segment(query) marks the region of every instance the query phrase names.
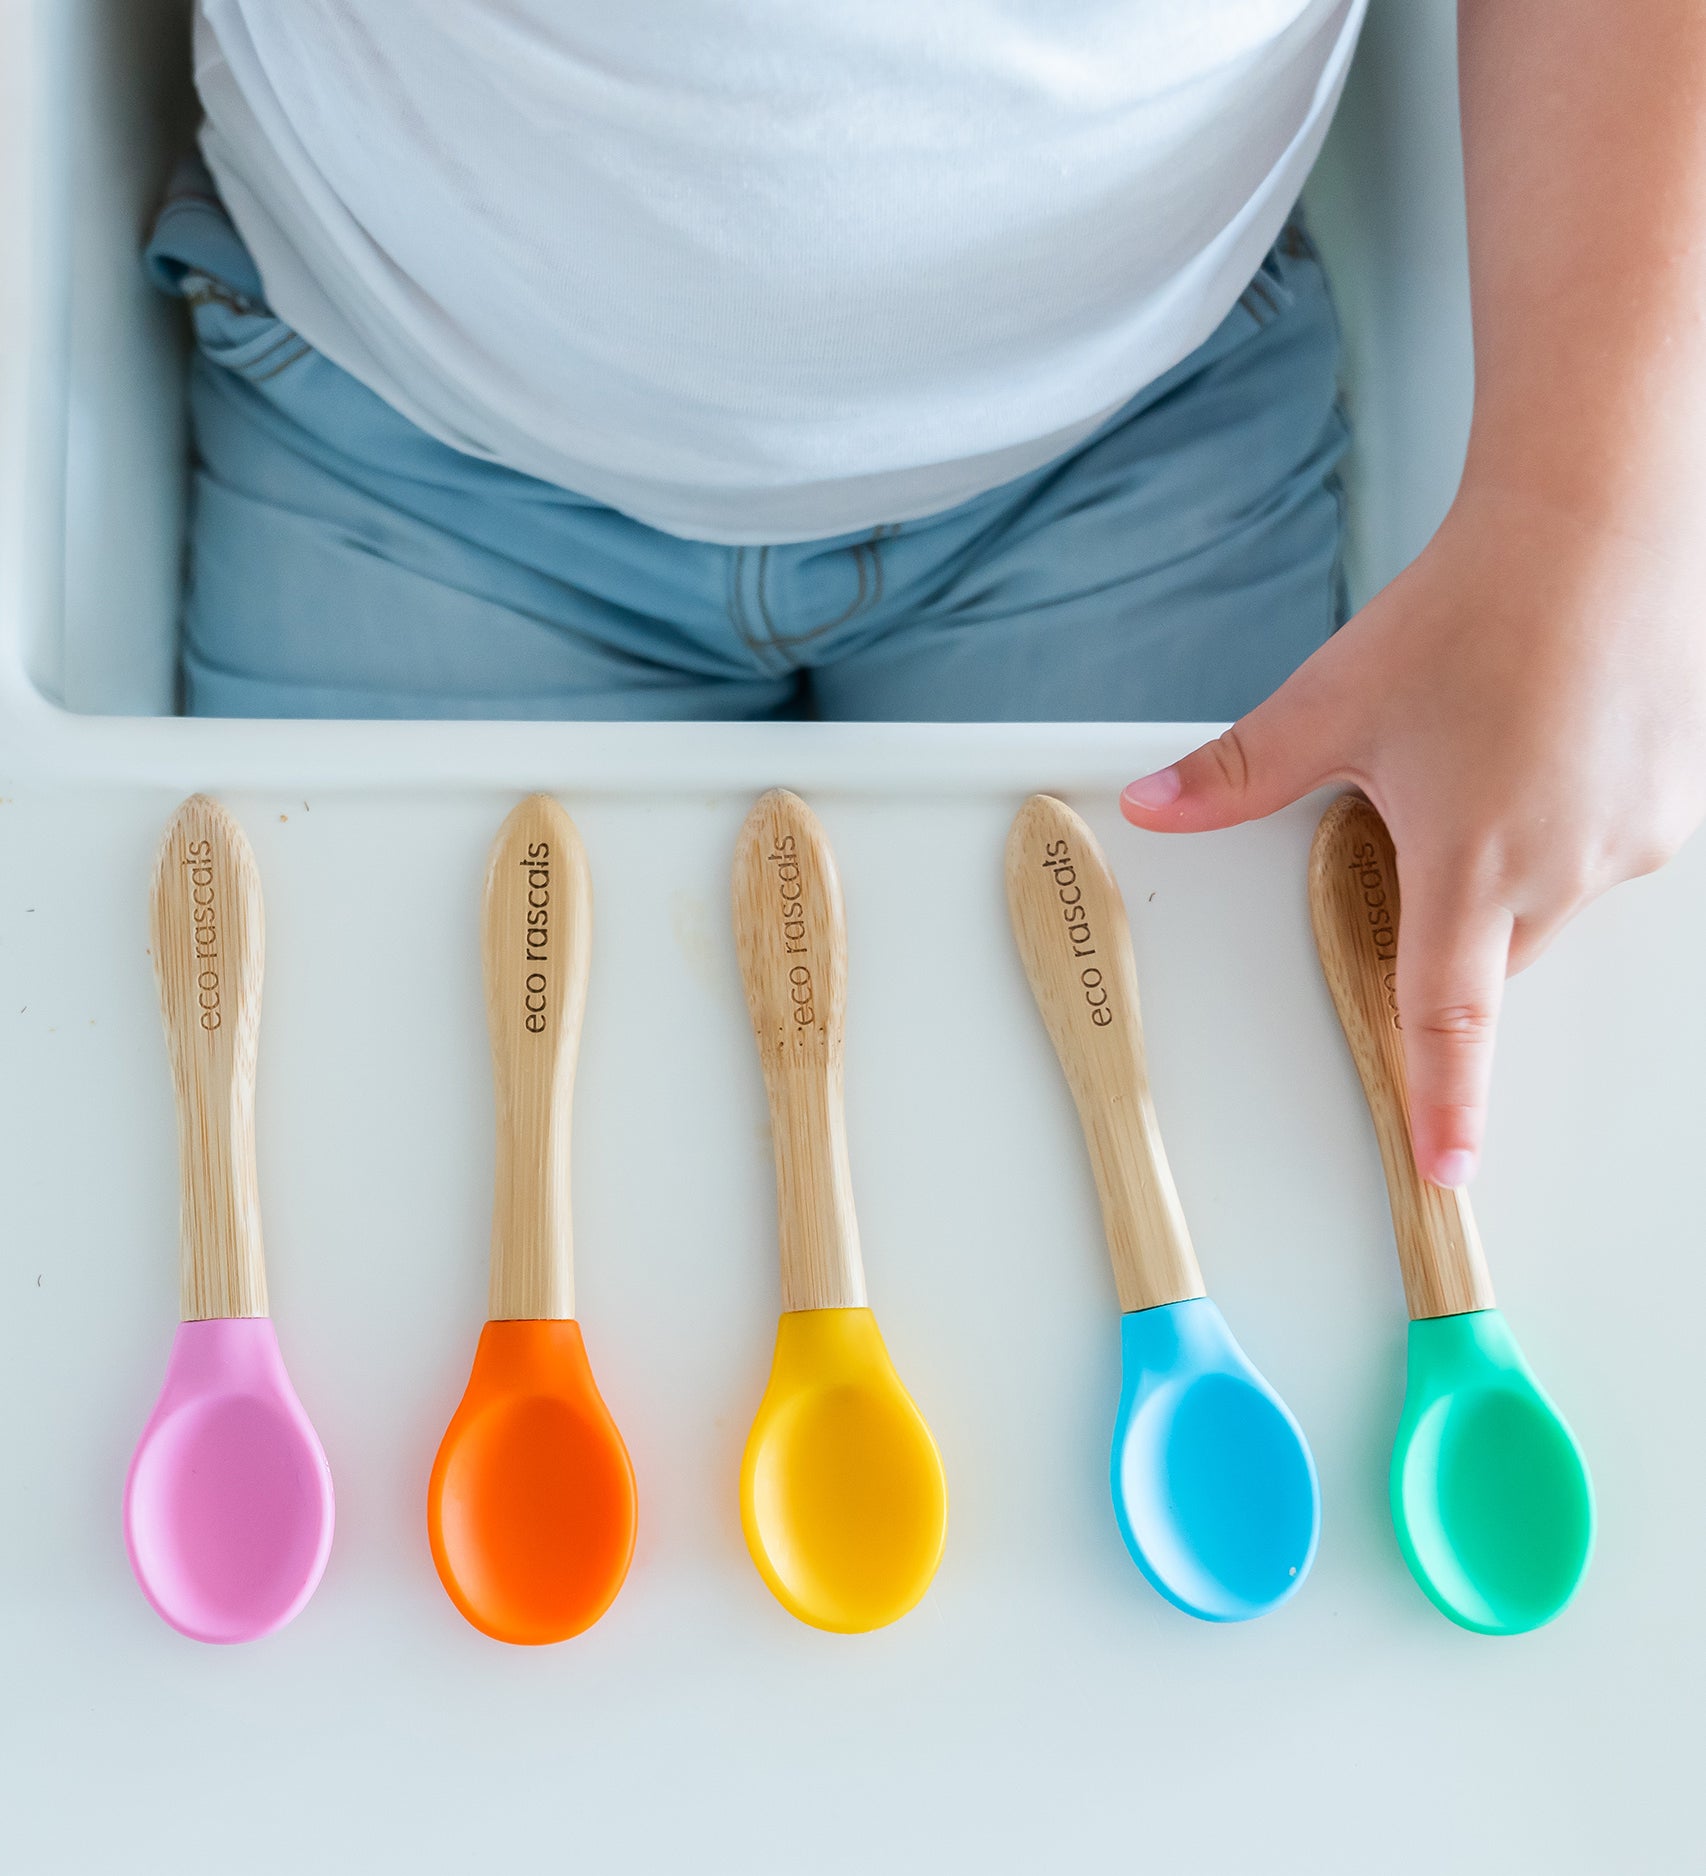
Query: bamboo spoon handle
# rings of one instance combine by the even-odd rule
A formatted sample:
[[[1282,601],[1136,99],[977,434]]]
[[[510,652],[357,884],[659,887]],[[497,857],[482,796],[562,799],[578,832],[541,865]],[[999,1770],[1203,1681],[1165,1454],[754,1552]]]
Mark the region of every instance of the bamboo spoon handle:
[[[265,1316],[268,1312],[254,1145],[254,1093],[264,955],[264,923],[259,877],[251,849],[240,827],[218,803],[199,794],[184,801],[165,830],[149,895],[151,946],[171,1066],[178,1118],[181,1190],[180,1243],[180,1315],[184,1321]]]
[[[1162,1143],[1147,1078],[1134,957],[1123,899],[1094,837],[1081,818],[1060,801],[1039,793],[1026,802],[1013,823],[1006,849],[1006,882],[1012,923],[1027,976],[1075,1099],[1090,1153],[1121,1310],[1127,1313],[1204,1295],[1202,1279]]]
[[[592,885],[579,830],[558,802],[536,794],[515,807],[500,829],[491,852],[483,895],[482,942],[496,1103],[496,1169],[488,1315],[493,1319],[568,1319],[574,1315],[569,1163],[573,1087],[590,963]]]
[[[1309,896],[1312,921],[1323,970],[1368,1101],[1383,1162],[1409,1315],[1416,1320],[1494,1307],[1494,1293],[1467,1195],[1423,1181],[1415,1165],[1411,1142],[1402,1035],[1396,997],[1400,899],[1395,849],[1376,808],[1359,796],[1346,795],[1329,806],[1314,836],[1309,863]]]
[[[865,1306],[866,1296],[846,1142],[843,1085],[846,967],[845,921],[839,875],[823,829],[806,804],[787,790],[771,790],[754,805],[737,841],[733,873],[733,915],[736,944],[770,1106],[776,1169],[783,1311]]]

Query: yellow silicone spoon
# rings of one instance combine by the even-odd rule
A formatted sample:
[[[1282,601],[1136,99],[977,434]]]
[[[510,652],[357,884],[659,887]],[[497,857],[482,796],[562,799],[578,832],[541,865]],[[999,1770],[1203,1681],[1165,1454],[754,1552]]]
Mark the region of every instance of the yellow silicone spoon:
[[[892,1366],[866,1297],[845,1136],[842,1077],[846,973],[845,926],[838,873],[822,827],[799,797],[779,789],[761,797],[742,828],[733,869],[733,911],[737,946],[770,1104],[777,1176],[782,1305],[772,1371],[744,1452],[740,1484],[741,1517],[748,1546],[764,1582],[789,1612],[812,1626],[840,1632],[866,1632],[899,1619],[923,1597],[939,1565],[946,1533],[946,1486],[940,1457],[928,1427]]]

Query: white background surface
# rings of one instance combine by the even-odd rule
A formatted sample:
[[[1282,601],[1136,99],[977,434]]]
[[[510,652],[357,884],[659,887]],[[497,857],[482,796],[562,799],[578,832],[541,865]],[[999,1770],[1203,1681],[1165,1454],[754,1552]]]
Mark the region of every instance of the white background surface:
[[[1218,1873],[1683,1872],[1698,1866],[1706,1515],[1701,1511],[1699,1061],[1706,1050],[1703,851],[1592,909],[1511,993],[1480,1214],[1506,1314],[1585,1443],[1600,1491],[1602,1546],[1579,1603],[1541,1635],[1495,1642],[1452,1629],[1404,1574],[1385,1512],[1385,1459],[1402,1386],[1403,1313],[1373,1141],[1308,941],[1301,868],[1317,802],[1250,831],[1173,843],[1125,831],[1111,813],[1117,785],[1193,739],[1189,728],[842,732],[805,727],[241,726],[60,714],[23,679],[84,710],[155,709],[166,670],[178,465],[168,331],[133,262],[162,157],[175,0],[0,0],[0,205],[15,263],[0,272],[0,1507],[0,1870],[31,1876],[502,1870],[824,1872],[1153,1868]],[[259,1102],[263,1208],[280,1341],[338,1482],[338,1538],[321,1592],[292,1628],[245,1650],[199,1648],[161,1625],[129,1580],[118,1529],[122,1472],[160,1380],[175,1317],[176,1149],[146,942],[145,890],[160,827],[191,786],[219,790],[257,846],[271,924]],[[1107,841],[1133,910],[1160,1113],[1211,1291],[1312,1437],[1325,1491],[1320,1562],[1297,1602],[1255,1626],[1213,1630],[1163,1605],[1126,1560],[1105,1495],[1119,1331],[1084,1152],[1006,932],[999,859],[1008,816],[1033,786],[1067,788]],[[642,1531],[630,1583],[602,1625],[561,1649],[508,1651],[463,1625],[435,1582],[423,1533],[426,1471],[467,1372],[483,1309],[492,1129],[476,944],[484,849],[521,789],[559,789],[587,836],[598,920],[575,1138],[579,1295],[592,1362],[637,1464]],[[735,1466],[768,1363],[776,1302],[769,1143],[726,921],[728,855],[750,796],[772,781],[807,791],[841,854],[852,940],[849,1121],[871,1293],[892,1353],[941,1441],[952,1494],[947,1559],[924,1605],[883,1635],[830,1638],[795,1625],[766,1595],[739,1539]],[[1350,331],[1355,549],[1363,590],[1420,545],[1450,488],[1466,396],[1460,214],[1451,150],[1449,0],[1380,3],[1316,204]]]

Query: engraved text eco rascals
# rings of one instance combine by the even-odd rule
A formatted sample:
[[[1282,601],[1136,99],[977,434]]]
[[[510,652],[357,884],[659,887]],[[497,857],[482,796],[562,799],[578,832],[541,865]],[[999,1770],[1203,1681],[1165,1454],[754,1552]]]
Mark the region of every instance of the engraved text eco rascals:
[[[769,856],[777,884],[784,955],[797,960],[788,971],[793,1023],[800,1028],[809,1028],[815,1021],[813,978],[807,961],[810,951],[803,905],[803,879],[793,832],[778,837]]]
[[[1047,843],[1042,864],[1051,874],[1061,907],[1073,958],[1081,963],[1078,978],[1093,1025],[1107,1028],[1113,1020],[1106,983],[1100,966],[1090,962],[1097,954],[1077,872],[1068,842],[1062,838]]]
[[[1369,934],[1380,966],[1380,978],[1388,1010],[1395,1028],[1402,1027],[1397,998],[1397,928],[1392,916],[1384,873],[1377,847],[1372,841],[1363,841],[1354,851],[1348,866],[1359,886],[1366,911]]]
[[[523,930],[524,962],[533,967],[549,964],[551,857],[549,841],[533,841],[518,864],[526,870],[526,910]],[[530,1034],[543,1034],[548,1026],[548,978],[545,971],[534,967],[526,973],[523,986],[525,1028]]]
[[[187,868],[192,906],[192,924],[199,1026],[210,1033],[219,1029],[222,1022],[219,965],[218,915],[211,839],[204,838],[187,843],[182,864]]]

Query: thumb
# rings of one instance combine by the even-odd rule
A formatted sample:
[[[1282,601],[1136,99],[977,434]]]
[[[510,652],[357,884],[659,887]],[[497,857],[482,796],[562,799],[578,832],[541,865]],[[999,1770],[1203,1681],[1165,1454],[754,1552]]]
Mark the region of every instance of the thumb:
[[[1412,883],[1403,879],[1397,991],[1402,1023],[1414,1153],[1422,1177],[1442,1186],[1461,1187],[1473,1176],[1481,1147],[1497,1023],[1510,952],[1513,918],[1507,909],[1466,896],[1460,883],[1424,876]]]
[[[1121,810],[1128,822],[1157,831],[1197,832],[1228,827],[1271,814],[1333,777],[1340,753],[1334,744],[1334,722],[1319,685],[1302,685],[1295,677],[1224,733],[1172,765],[1128,784],[1121,797]]]

